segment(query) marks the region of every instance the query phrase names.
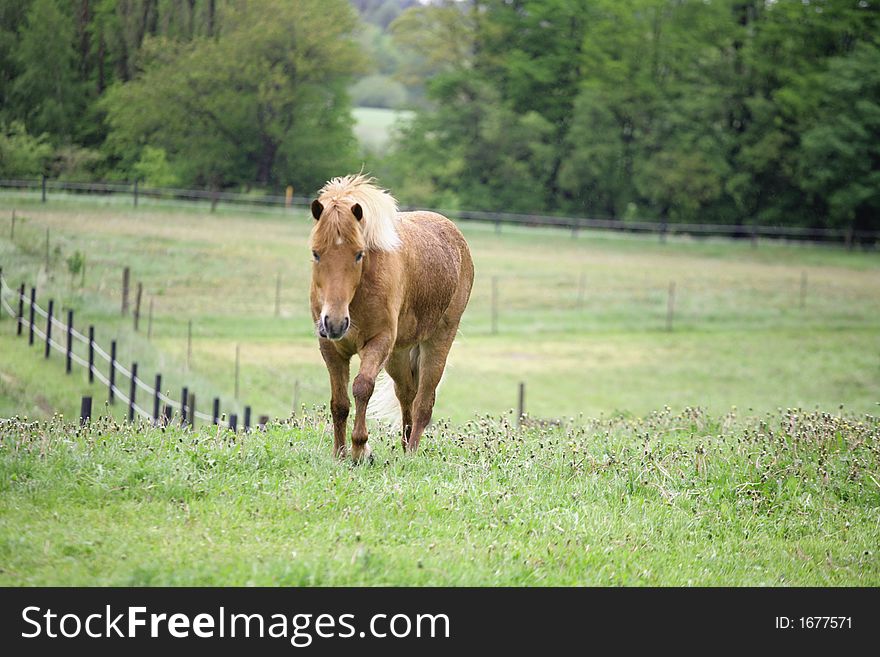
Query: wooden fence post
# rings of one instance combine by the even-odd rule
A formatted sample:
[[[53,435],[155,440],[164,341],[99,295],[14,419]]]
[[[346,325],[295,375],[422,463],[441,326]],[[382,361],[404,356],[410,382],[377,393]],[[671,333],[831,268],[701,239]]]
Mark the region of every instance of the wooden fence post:
[[[29,345],[34,345],[34,340],[35,313],[36,297],[36,288],[31,286],[29,317]]]
[[[188,396],[188,387],[184,386],[181,393],[181,426],[185,426],[187,424],[188,416],[187,408]]]
[[[109,381],[108,385],[109,391],[109,401],[112,405],[115,399],[115,393],[114,389],[115,385],[115,372],[116,368],[115,365],[116,361],[117,345],[116,340],[111,340],[111,355],[109,367]]]
[[[520,381],[518,388],[518,401],[517,424],[518,427],[521,426],[522,422],[525,412],[525,383]]]
[[[21,337],[23,329],[25,288],[25,284],[23,282],[19,289],[19,293],[17,317],[17,335]]]
[[[672,331],[674,315],[675,291],[676,285],[674,281],[669,284],[667,304],[666,329],[668,331]]]
[[[66,360],[66,373],[70,374],[72,370],[73,331],[73,322],[74,314],[73,310],[68,310],[67,319],[67,329]]]
[[[129,294],[130,272],[130,267],[125,267],[123,271],[121,314],[124,316],[128,314],[129,306]]]
[[[143,286],[141,282],[138,282],[135,302],[134,317],[134,331],[138,333],[139,327],[140,312],[141,306],[141,302],[143,290]]]
[[[88,353],[88,380],[90,384],[94,382],[94,326],[90,324],[88,334],[89,334]]]
[[[92,397],[88,396],[84,396],[81,398],[80,421],[80,425],[84,426],[89,423],[91,415],[92,407]]]
[[[196,397],[194,392],[190,392],[188,400],[188,414],[189,424],[190,428],[195,428],[196,412]]]
[[[136,389],[136,385],[138,364],[135,361],[132,365],[130,383],[129,405],[128,414],[128,420],[130,423],[134,421],[135,411]]]
[[[162,382],[162,378],[161,374],[157,373],[155,379],[153,407],[153,418],[157,425],[159,423],[160,407],[160,398]]]
[[[51,347],[51,333],[54,305],[54,300],[50,299],[48,304],[47,325],[45,339],[45,352],[44,357],[48,359],[50,355]]]
[[[47,186],[47,179],[46,175],[42,175],[41,184],[41,202],[46,204],[47,198],[46,190]]]

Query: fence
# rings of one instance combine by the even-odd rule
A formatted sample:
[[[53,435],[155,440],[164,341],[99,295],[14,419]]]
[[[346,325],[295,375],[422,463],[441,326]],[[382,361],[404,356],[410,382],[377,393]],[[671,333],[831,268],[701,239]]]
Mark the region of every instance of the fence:
[[[492,223],[499,233],[503,224],[533,227],[549,227],[570,230],[574,238],[581,230],[599,230],[629,233],[656,234],[662,242],[669,236],[678,235],[748,239],[755,245],[763,238],[844,244],[850,248],[859,243],[874,246],[880,239],[880,231],[790,226],[780,226],[674,223],[650,221],[631,221],[550,215],[533,213],[527,214],[465,210],[439,210],[455,220]],[[138,183],[70,182],[50,180],[44,176],[39,179],[0,179],[0,188],[38,191],[43,202],[47,202],[49,192],[130,196],[135,207],[141,198],[192,202],[210,200],[212,211],[219,203],[256,208],[279,208],[309,205],[311,198],[288,195],[257,195],[211,190],[192,190],[172,188],[143,188]]]
[[[17,291],[9,287],[0,269],[0,312],[4,311],[16,320],[16,334],[22,336],[27,329],[29,345],[33,345],[37,339],[45,343],[44,357],[49,358],[52,349],[64,355],[66,373],[71,374],[73,364],[87,369],[89,384],[96,379],[108,389],[108,399],[111,403],[118,399],[128,407],[128,420],[133,421],[136,415],[158,424],[170,422],[174,411],[179,413],[181,424],[195,427],[195,418],[237,431],[237,414],[230,414],[228,421],[220,416],[220,399],[214,397],[211,415],[197,410],[195,393],[183,387],[179,402],[161,392],[162,374],[155,374],[155,386],[149,386],[138,374],[138,364],[133,362],[130,371],[117,361],[116,341],[111,341],[109,353],[96,342],[94,326],[88,326],[88,336],[74,329],[74,312],[68,309],[66,324],[54,315],[54,301],[50,299],[46,310],[36,303],[36,289],[31,287],[29,296],[25,294],[26,288],[23,283]],[[152,414],[141,407],[137,402],[138,388],[153,402]],[[91,414],[91,398],[82,398],[81,419],[87,422]],[[243,429],[248,432],[251,427],[251,406],[244,406]],[[74,340],[86,345],[88,357],[84,358],[74,353]],[[104,360],[109,368],[106,376],[95,364],[96,357]],[[117,375],[129,381],[128,393],[117,385]],[[63,343],[53,338],[53,327],[63,337]],[[45,331],[37,326],[37,317],[45,321]],[[268,416],[261,416],[259,423],[263,427],[268,421]],[[12,299],[14,305],[10,305],[8,297]]]

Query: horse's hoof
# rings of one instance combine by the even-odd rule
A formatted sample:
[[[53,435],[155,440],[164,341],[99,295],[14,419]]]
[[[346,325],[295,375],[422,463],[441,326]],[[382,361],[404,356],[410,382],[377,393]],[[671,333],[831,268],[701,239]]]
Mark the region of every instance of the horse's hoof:
[[[352,448],[352,458],[355,463],[360,463],[366,461],[373,462],[372,450],[369,445],[364,445],[363,450],[359,450],[359,454],[355,454],[355,450]]]

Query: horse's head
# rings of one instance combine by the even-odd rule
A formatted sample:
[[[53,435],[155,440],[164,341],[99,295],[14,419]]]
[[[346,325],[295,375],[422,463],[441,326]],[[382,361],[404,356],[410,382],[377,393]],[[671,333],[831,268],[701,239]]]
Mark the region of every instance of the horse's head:
[[[354,297],[361,280],[366,247],[360,224],[364,212],[359,204],[345,205],[334,203],[326,208],[316,199],[311,206],[312,214],[316,222],[311,234],[310,242],[313,260],[311,297],[312,311],[320,337],[338,340],[345,336],[350,326],[349,305]]]

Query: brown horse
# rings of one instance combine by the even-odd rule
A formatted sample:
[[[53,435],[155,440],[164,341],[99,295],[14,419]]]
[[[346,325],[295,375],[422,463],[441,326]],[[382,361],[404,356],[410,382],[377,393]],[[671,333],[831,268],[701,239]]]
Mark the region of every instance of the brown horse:
[[[322,189],[311,208],[315,223],[310,238],[313,260],[310,300],[321,352],[330,375],[332,416],[334,428],[334,454],[342,458],[346,452],[346,424],[350,406],[348,391],[350,358],[358,353],[361,368],[352,385],[355,407],[351,454],[356,461],[370,456],[366,418],[370,398],[381,393],[376,378],[384,367],[399,403],[404,451],[415,451],[432,415],[436,390],[471,291],[474,269],[468,246],[458,228],[444,216],[428,211],[398,213],[396,200],[362,174],[331,179]]]

